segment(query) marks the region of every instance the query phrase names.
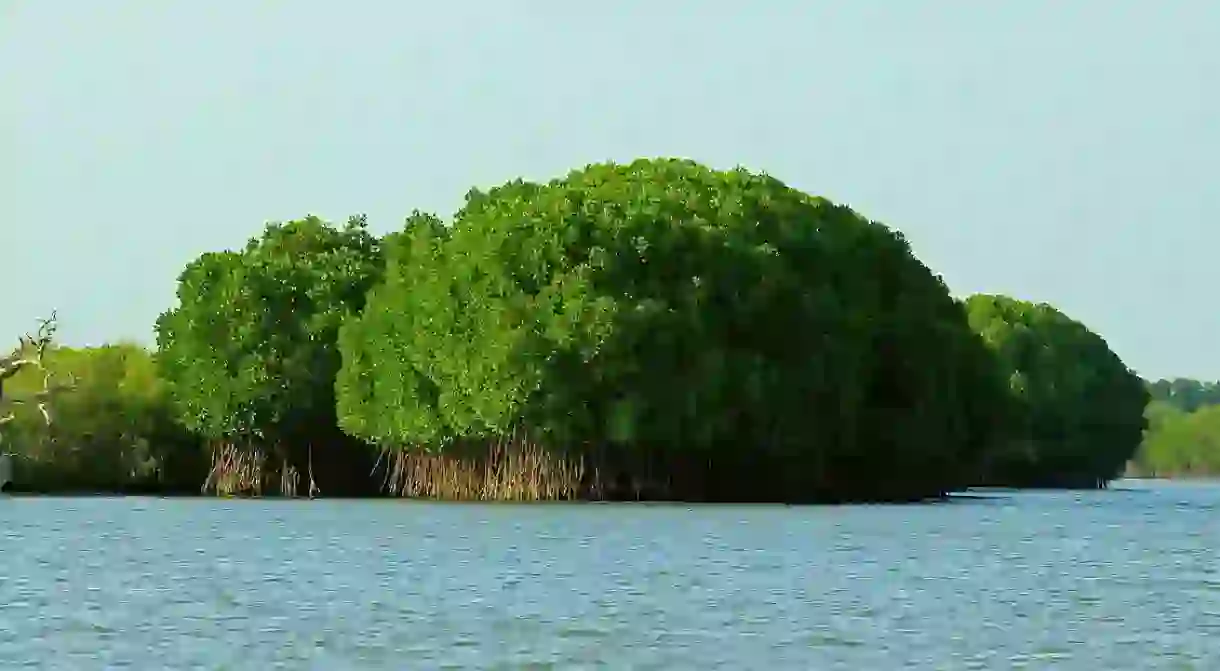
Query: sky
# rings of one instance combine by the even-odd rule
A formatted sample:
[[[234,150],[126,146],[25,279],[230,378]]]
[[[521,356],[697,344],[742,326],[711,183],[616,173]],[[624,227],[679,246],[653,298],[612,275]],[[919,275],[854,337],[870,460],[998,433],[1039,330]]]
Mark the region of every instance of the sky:
[[[338,222],[363,211],[378,234],[395,230],[414,207],[451,215],[471,186],[489,187],[516,177],[547,179],[592,162],[663,156],[685,156],[722,169],[740,165],[769,173],[800,189],[844,203],[903,232],[916,254],[960,296],[989,291],[1051,303],[1103,336],[1127,364],[1145,376],[1220,379],[1220,262],[1220,3],[1212,1],[1030,0],[1002,3],[938,0],[769,0],[760,4],[684,0],[577,3],[554,0],[335,1],[287,0],[0,0],[0,335],[24,333],[55,308],[66,345],[92,345],[121,339],[153,343],[153,321],[174,305],[177,273],[200,253],[239,247],[265,223],[313,214]]]

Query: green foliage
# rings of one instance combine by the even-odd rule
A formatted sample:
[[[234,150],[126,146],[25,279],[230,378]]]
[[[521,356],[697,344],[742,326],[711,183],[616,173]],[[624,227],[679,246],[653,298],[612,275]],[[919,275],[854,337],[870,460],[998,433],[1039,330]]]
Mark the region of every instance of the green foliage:
[[[1134,470],[1137,475],[1156,477],[1213,477],[1220,474],[1220,404],[1200,404],[1191,411],[1184,411],[1175,404],[1179,397],[1168,401],[1160,400],[1150,402],[1147,413],[1148,425],[1143,445],[1135,460]]]
[[[268,225],[262,236],[251,240],[243,252],[208,253],[191,263],[179,277],[179,306],[158,318],[157,327],[161,366],[186,426],[210,438],[253,435],[258,437],[294,421],[307,421],[311,412],[325,413],[339,360],[334,346],[341,320],[362,308],[365,294],[379,276],[378,242],[366,230],[363,220],[353,220],[341,230],[312,217],[300,221]]]
[[[431,217],[417,216],[390,242],[385,282],[372,292],[365,314],[347,324],[340,339],[345,364],[337,383],[341,427],[373,443],[436,449],[458,438],[488,438],[524,425],[554,448],[607,453],[633,463],[666,464],[670,471],[707,467],[690,487],[714,498],[887,498],[936,494],[961,483],[990,440],[991,420],[1006,401],[989,357],[940,280],[914,258],[902,236],[845,208],[742,169],[720,173],[686,160],[642,160],[628,165],[596,164],[544,185],[515,181],[486,192],[472,191],[450,230]]]
[[[1129,370],[1101,337],[1050,306],[993,295],[976,295],[965,301],[970,323],[995,353],[1019,411],[1009,449],[996,455],[988,476],[991,484],[1024,486],[1098,486],[1120,475],[1138,448],[1145,425],[1144,412],[1149,397],[1142,380]]]
[[[178,306],[158,318],[157,327],[160,364],[182,424],[208,438],[247,441],[278,450],[299,450],[298,443],[326,435],[334,429],[334,377],[341,363],[336,344],[340,324],[362,308],[368,291],[380,278],[382,263],[379,241],[368,233],[363,217],[352,218],[344,228],[333,227],[313,216],[299,221],[268,225],[261,236],[251,239],[243,251],[205,254],[187,266],[179,279]],[[304,471],[305,455],[284,456]]]
[[[196,491],[206,470],[203,452],[198,440],[175,423],[165,389],[157,377],[153,357],[141,347],[123,344],[84,349],[57,348],[48,352],[44,363],[57,379],[76,378],[77,388],[56,396],[50,410],[54,421],[49,428],[33,403],[20,405],[15,419],[6,431],[4,450],[16,454],[16,486],[43,491],[69,490],[120,491],[151,489],[162,491]],[[6,392],[15,398],[30,397],[43,388],[42,372],[28,367],[7,384]]]
[[[432,215],[415,212],[408,218],[403,231],[389,236],[382,242],[386,258],[385,279],[370,292],[366,309],[346,322],[339,333],[339,347],[344,361],[336,380],[338,418],[343,429],[352,435],[377,443],[383,437],[395,437],[391,427],[405,427],[400,430],[422,442],[438,442],[444,433],[435,412],[436,400],[429,401],[430,381],[422,372],[429,342],[416,340],[426,333],[427,323],[416,320],[424,311],[417,306],[451,298],[441,292],[448,289],[439,255],[448,231],[439,219]],[[362,404],[374,397],[384,405],[369,407]]]

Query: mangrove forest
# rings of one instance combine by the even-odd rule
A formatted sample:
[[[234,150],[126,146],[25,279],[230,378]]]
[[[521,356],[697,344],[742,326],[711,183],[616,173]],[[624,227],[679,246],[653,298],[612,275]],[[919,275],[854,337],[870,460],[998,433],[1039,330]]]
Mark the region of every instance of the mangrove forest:
[[[14,490],[187,493],[253,496],[394,496],[476,500],[650,500],[791,502],[918,501],[977,486],[1098,488],[1140,463],[1144,470],[1195,472],[1220,466],[1220,405],[1164,406],[1187,392],[1138,378],[1097,333],[1050,305],[991,294],[956,299],[936,273],[917,258],[900,232],[830,200],[801,192],[762,172],[713,169],[685,159],[593,164],[547,182],[513,181],[488,189],[472,189],[451,218],[415,211],[388,236],[373,235],[362,215],[336,225],[315,216],[268,225],[234,250],[204,252],[179,273],[175,303],[155,322],[156,348],[127,343],[82,349],[54,346],[45,327],[0,362],[0,450],[12,456]],[[1215,455],[1186,459],[1173,450],[1207,435]]]

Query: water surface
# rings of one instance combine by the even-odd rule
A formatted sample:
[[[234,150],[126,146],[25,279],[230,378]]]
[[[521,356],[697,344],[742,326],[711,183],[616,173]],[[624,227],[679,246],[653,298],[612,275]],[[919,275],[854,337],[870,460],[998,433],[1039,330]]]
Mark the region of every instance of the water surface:
[[[1109,492],[996,493],[934,505],[842,507],[432,504],[385,501],[243,501],[137,498],[0,498],[0,667],[4,669],[518,669],[1018,669],[1220,669],[1220,485],[1124,482]]]

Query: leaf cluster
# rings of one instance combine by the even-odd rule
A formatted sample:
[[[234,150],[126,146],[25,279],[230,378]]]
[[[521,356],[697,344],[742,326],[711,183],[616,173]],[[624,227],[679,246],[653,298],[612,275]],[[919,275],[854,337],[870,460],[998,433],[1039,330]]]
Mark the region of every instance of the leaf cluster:
[[[1191,411],[1183,411],[1176,404],[1180,399],[1152,400],[1147,409],[1148,428],[1141,448],[1134,461],[1135,472],[1142,476],[1165,477],[1214,477],[1220,473],[1220,404],[1200,404]]]
[[[178,305],[157,319],[159,364],[184,425],[208,438],[240,436],[264,440],[271,434],[333,415],[333,384],[340,362],[335,340],[343,320],[361,311],[368,290],[379,280],[383,264],[379,241],[368,232],[363,217],[354,217],[343,227],[334,227],[313,216],[301,220],[270,224],[242,250],[205,254],[188,265],[178,279]]]

